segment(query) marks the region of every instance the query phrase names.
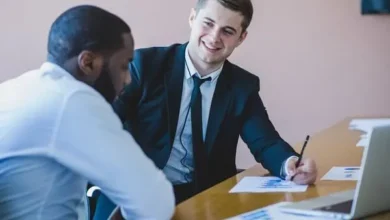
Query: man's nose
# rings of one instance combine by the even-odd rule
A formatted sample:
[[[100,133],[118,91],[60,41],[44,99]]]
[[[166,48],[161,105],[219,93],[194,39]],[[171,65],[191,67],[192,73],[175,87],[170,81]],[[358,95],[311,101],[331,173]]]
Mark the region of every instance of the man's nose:
[[[219,42],[220,38],[220,30],[218,29],[213,29],[210,33],[210,35],[214,43],[217,42]]]

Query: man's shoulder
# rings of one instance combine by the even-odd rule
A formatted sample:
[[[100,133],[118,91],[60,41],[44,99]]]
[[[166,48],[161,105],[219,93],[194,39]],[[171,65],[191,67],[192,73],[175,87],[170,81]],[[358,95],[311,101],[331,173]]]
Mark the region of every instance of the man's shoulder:
[[[49,64],[44,63],[43,67],[25,72],[14,78],[10,79],[2,84],[0,87],[0,91],[9,91],[12,95],[5,95],[6,93],[0,92],[3,96],[0,95],[1,99],[10,101],[18,106],[30,107],[34,106],[39,108],[58,107],[60,103],[70,95],[78,91],[93,92],[91,87],[77,80],[69,74],[54,68],[43,68],[49,66]],[[55,65],[50,65],[52,67]]]
[[[133,60],[130,64],[131,71],[130,71],[133,75],[134,79],[139,78],[143,78],[144,81],[146,76],[146,78],[153,78],[163,71],[167,68],[170,68],[180,56],[184,55],[185,48],[187,44],[176,43],[166,46],[156,46],[152,47],[140,48],[135,50]]]
[[[235,82],[236,85],[241,85],[245,87],[246,87],[253,84],[258,84],[260,79],[258,78],[260,77],[239,66],[228,61],[228,65],[230,65],[230,72],[234,82]]]
[[[160,60],[164,60],[167,58],[172,57],[172,55],[176,54],[179,50],[186,46],[186,44],[184,43],[176,43],[166,46],[161,46],[145,47],[139,48],[134,51],[134,59],[135,61],[139,60],[142,61],[146,60],[149,61],[154,60],[152,61]]]
[[[73,100],[78,99],[82,99],[87,100],[83,103],[78,103],[80,108],[85,105],[89,104],[91,100],[98,100],[104,102],[105,100],[101,94],[94,88],[86,83],[79,80],[58,66],[50,63],[45,63],[38,71],[34,72],[35,76],[31,77],[31,78],[35,79],[34,87],[37,92],[32,92],[32,95],[39,96],[42,103],[41,107],[48,109],[53,109],[53,113],[56,114],[55,112],[62,108],[71,104]]]

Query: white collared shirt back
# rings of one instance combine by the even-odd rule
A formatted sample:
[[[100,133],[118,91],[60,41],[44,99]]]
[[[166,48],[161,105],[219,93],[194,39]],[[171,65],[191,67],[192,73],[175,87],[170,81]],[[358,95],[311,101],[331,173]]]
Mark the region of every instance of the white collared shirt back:
[[[126,218],[149,219],[168,219],[173,215],[174,201],[172,186],[164,175],[142,151],[128,132],[124,131],[121,122],[105,99],[91,87],[77,80],[60,67],[50,63],[44,63],[40,69],[28,72],[20,76],[0,84],[0,215],[2,219],[80,219],[80,211],[85,205],[86,186],[88,181],[100,187],[105,194],[115,203],[120,205],[122,212],[127,214]]]

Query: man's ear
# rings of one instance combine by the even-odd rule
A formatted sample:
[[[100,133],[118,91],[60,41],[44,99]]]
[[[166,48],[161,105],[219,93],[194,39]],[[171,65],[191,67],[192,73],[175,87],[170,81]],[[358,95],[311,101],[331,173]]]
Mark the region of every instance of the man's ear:
[[[189,22],[190,28],[192,28],[195,18],[196,20],[196,15],[197,13],[195,9],[193,8],[192,7],[189,18]]]
[[[79,54],[78,59],[78,65],[80,69],[82,74],[88,79],[93,80],[97,79],[100,72],[102,63],[102,59],[101,56],[90,51],[83,51]]]
[[[237,47],[242,44],[242,42],[246,39],[248,32],[247,31],[243,31],[245,32],[241,33],[241,35],[240,35],[238,43],[236,47]]]

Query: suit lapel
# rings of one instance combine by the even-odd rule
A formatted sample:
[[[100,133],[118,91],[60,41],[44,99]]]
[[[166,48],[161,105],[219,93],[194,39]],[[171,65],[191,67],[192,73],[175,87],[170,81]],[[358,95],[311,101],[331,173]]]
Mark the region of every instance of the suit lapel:
[[[179,113],[182,93],[185,63],[185,49],[187,44],[183,44],[177,48],[172,57],[171,56],[172,61],[168,62],[173,64],[167,70],[164,80],[166,90],[167,104],[169,122],[170,142],[172,147],[176,130]]]
[[[219,131],[219,128],[224,118],[230,102],[231,97],[230,80],[230,62],[226,61],[223,68],[218,80],[213,97],[210,111],[206,135],[205,145],[209,154],[215,141],[217,135]]]

